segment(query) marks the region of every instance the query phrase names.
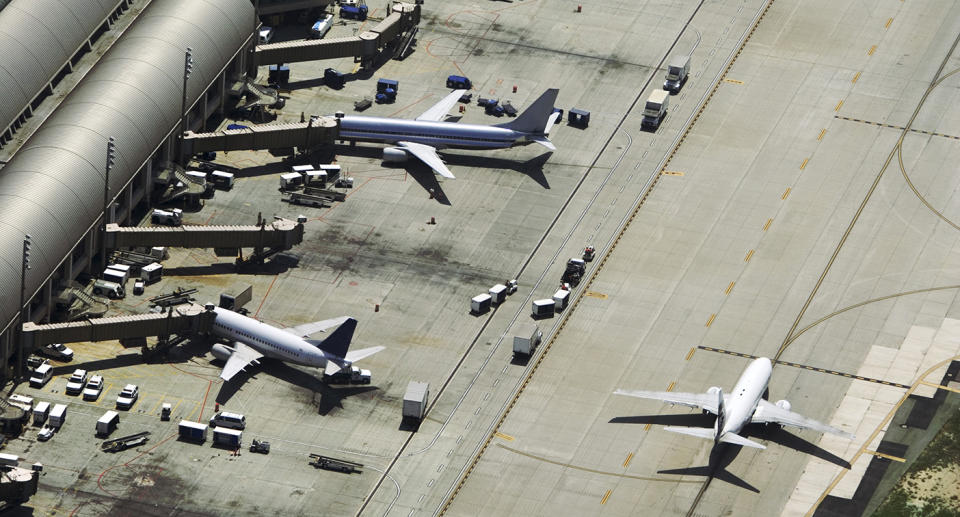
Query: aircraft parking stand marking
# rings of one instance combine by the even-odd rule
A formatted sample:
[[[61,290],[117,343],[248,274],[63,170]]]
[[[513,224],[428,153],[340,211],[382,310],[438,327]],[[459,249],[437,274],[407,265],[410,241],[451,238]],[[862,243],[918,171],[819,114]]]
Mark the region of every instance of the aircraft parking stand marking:
[[[844,372],[795,363],[787,361],[778,360],[773,362],[774,365],[784,365],[843,377],[880,384],[891,386],[903,389],[910,389],[911,386],[884,380],[865,377]],[[704,350],[751,359],[756,359],[758,356],[706,346],[698,346],[697,348]],[[943,387],[938,385],[936,387]]]
[[[904,131],[905,127],[896,125],[866,120],[850,117],[835,115],[834,118],[849,121],[873,125]],[[918,133],[932,136],[936,136],[958,140],[960,140],[960,136],[950,135],[937,132],[910,128],[910,132]]]
[[[921,381],[920,384],[921,384],[957,393],[960,393],[960,389],[955,388],[927,381]]]
[[[890,460],[896,461],[902,463],[906,462],[905,458],[898,457],[886,454],[871,450],[865,450],[865,452],[872,455]]]

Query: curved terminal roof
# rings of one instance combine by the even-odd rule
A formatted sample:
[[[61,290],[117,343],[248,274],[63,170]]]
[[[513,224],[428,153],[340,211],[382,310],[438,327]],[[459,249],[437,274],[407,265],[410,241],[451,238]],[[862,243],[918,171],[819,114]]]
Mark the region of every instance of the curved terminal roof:
[[[111,198],[136,173],[179,120],[185,49],[192,46],[194,64],[188,87],[188,101],[191,105],[214,79],[252,33],[253,7],[249,0],[164,0],[150,5],[0,172],[0,329],[4,329],[18,310],[22,243],[25,233],[32,236],[31,270],[27,277],[28,296],[37,290],[102,213],[107,138],[114,135],[118,154],[110,176]]]
[[[0,0],[0,54],[0,91],[4,92],[4,97],[0,105],[0,132],[5,131],[24,109],[106,19],[121,4],[123,0],[12,0]]]

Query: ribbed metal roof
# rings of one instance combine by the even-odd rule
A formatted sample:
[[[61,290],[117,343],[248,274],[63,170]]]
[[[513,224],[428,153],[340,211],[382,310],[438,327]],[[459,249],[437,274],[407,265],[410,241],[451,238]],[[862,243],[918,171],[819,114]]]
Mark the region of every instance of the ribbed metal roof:
[[[120,4],[123,0],[14,0],[4,7],[6,1],[0,0],[0,90],[5,93],[0,104],[0,132],[4,131],[91,35]]]
[[[110,177],[112,197],[143,164],[179,119],[185,47],[193,48],[194,65],[188,88],[188,102],[193,103],[252,33],[253,7],[249,0],[159,0],[152,3],[0,172],[0,330],[6,327],[18,309],[22,241],[25,234],[33,236],[32,269],[28,274],[28,294],[36,290],[102,213],[105,156],[108,136],[115,136],[118,156]]]

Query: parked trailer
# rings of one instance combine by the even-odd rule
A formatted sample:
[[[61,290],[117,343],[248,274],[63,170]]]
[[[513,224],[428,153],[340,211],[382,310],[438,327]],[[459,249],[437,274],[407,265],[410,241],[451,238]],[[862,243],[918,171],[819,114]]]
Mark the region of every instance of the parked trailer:
[[[179,438],[183,440],[192,441],[202,443],[207,439],[208,426],[205,424],[191,421],[181,420],[178,425]]]
[[[63,404],[55,404],[49,415],[48,421],[50,426],[58,429],[65,423],[67,412],[67,406]]]
[[[118,412],[110,410],[99,418],[96,424],[96,435],[99,437],[105,437],[112,433],[118,425],[120,420]]]
[[[292,204],[321,208],[328,206],[329,200],[325,197],[308,194],[300,192],[287,192],[283,200]]]
[[[409,381],[403,400],[402,415],[404,419],[408,418],[420,421],[425,414],[429,397],[429,383],[413,381]]]
[[[149,431],[146,431],[130,435],[115,439],[102,442],[101,449],[106,452],[119,452],[131,448],[140,446],[144,444],[148,441],[150,433]]]
[[[517,330],[517,334],[514,336],[513,347],[514,354],[527,356],[532,355],[536,348],[542,340],[542,334],[537,325],[531,322],[523,323]]]
[[[534,300],[532,303],[532,316],[536,318],[548,316],[552,315],[555,311],[556,302],[552,299],[546,299]]]
[[[242,441],[242,431],[240,430],[221,427],[215,427],[213,431],[213,441],[215,445],[219,445],[231,448],[237,448],[241,447]]]
[[[163,265],[157,262],[153,262],[141,268],[140,277],[145,283],[154,283],[162,279]]]
[[[312,453],[308,456],[313,460],[308,463],[316,468],[317,468],[348,473],[360,472],[360,469],[365,465],[358,463]]]
[[[570,291],[562,289],[560,289],[553,295],[553,299],[555,303],[555,310],[559,312],[565,309],[568,303]]]
[[[504,301],[505,301],[507,293],[507,286],[502,284],[497,284],[489,289],[488,293],[491,298],[491,302],[498,305]]]
[[[49,402],[41,401],[33,408],[33,426],[39,426],[45,423],[49,415],[51,406]]]
[[[485,293],[476,296],[471,299],[471,306],[470,313],[477,315],[485,313],[490,309],[492,298],[490,295]]]

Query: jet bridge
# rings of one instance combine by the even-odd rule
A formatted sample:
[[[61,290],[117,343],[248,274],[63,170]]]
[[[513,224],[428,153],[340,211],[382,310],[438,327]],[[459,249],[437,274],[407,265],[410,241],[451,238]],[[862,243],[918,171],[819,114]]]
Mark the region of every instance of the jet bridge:
[[[362,63],[371,63],[383,48],[397,40],[400,36],[417,27],[420,21],[420,5],[397,2],[392,5],[390,14],[374,27],[356,36],[314,40],[301,40],[257,45],[253,57],[251,66],[258,66],[350,57]]]
[[[209,333],[217,314],[210,308],[195,304],[173,307],[167,312],[99,318],[78,322],[43,324],[28,322],[23,323],[23,335],[25,350],[32,350],[50,343],[92,342],[138,338],[149,336],[163,336]]]
[[[159,227],[124,227],[111,223],[106,226],[106,246],[111,249],[134,247],[154,247],[161,246],[191,248],[216,248],[235,249],[239,248],[278,249],[287,250],[302,242],[304,231],[303,222],[279,218],[268,224],[237,226],[199,226]]]
[[[246,128],[203,133],[186,132],[183,141],[187,155],[213,151],[257,150],[285,148],[296,146],[303,149],[308,149],[334,144],[339,134],[339,120],[332,117],[313,117],[306,122],[259,125]]]

